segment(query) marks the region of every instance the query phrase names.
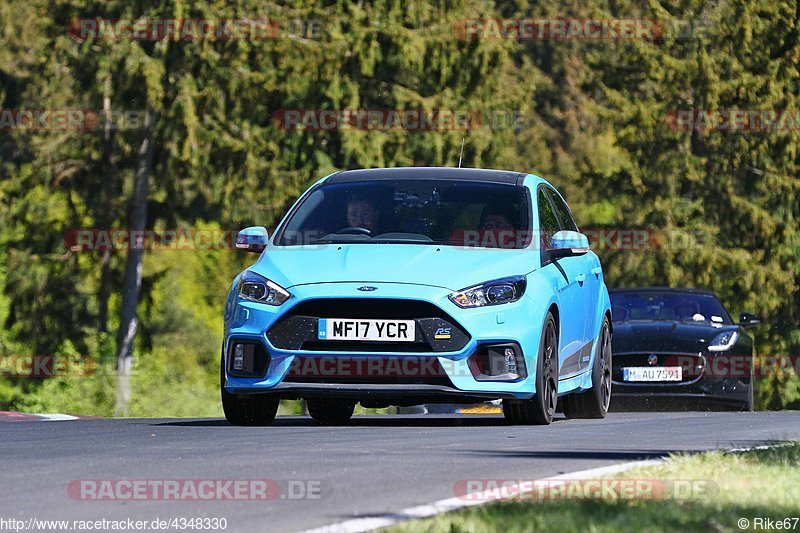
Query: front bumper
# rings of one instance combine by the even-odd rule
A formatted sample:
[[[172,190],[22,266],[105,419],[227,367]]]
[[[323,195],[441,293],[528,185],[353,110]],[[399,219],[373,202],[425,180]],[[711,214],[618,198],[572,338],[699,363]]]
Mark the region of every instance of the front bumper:
[[[535,392],[533,370],[536,366],[541,324],[536,324],[536,317],[543,318],[544,310],[526,294],[517,302],[483,308],[461,309],[447,298],[450,291],[440,287],[387,283],[369,283],[378,289],[368,294],[357,291],[364,283],[323,283],[291,287],[293,297],[282,306],[276,307],[238,300],[227,318],[224,347],[227,391],[236,394],[273,393],[285,398],[344,396],[360,400],[378,398],[399,405],[419,400],[427,401],[448,400],[480,401],[499,398],[530,398]],[[362,312],[374,303],[374,318],[409,318],[392,315],[383,303],[387,301],[416,302],[442,313],[435,320],[421,316],[420,338],[412,345],[331,345],[332,349],[312,338],[317,323],[308,308],[324,313],[314,302],[348,299],[361,304],[339,313]],[[486,379],[475,373],[475,354],[497,344],[508,344],[517,348],[526,376],[515,379]],[[265,373],[249,377],[230,375],[231,345],[237,341],[256,342],[268,356]],[[377,361],[394,369],[420,368],[437,370],[415,374],[393,373],[382,376],[360,370],[353,372],[355,362],[365,363],[367,369]],[[433,339],[433,332],[438,328],[437,319],[453,326],[450,339]],[[309,360],[314,367],[329,371],[297,377],[298,368]]]
[[[680,366],[683,370],[683,379],[679,382],[627,382],[623,380],[623,368],[627,366],[648,366],[647,358],[652,352],[644,353],[615,353],[613,357],[612,394],[618,404],[635,407],[638,401],[642,406],[653,406],[673,400],[689,404],[696,403],[743,403],[747,401],[753,384],[751,371],[754,363],[751,356],[736,355],[723,353],[718,354],[700,353],[654,353],[657,359],[653,366]]]

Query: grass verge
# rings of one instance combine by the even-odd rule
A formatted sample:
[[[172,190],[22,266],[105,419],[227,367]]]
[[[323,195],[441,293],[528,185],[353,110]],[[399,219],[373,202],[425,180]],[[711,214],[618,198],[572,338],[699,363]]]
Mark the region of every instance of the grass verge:
[[[662,465],[637,469],[613,476],[608,479],[647,480],[657,482],[663,487],[696,487],[681,494],[670,493],[666,498],[638,499],[634,498],[596,499],[539,498],[523,497],[460,510],[426,519],[401,523],[384,531],[396,532],[449,532],[523,531],[596,532],[641,531],[650,532],[673,531],[735,531],[768,529],[766,521],[758,522],[756,518],[778,520],[800,516],[800,443],[794,442],[786,445],[737,453],[715,451],[703,454],[674,456]],[[800,531],[800,520],[787,522],[781,527],[770,528]]]

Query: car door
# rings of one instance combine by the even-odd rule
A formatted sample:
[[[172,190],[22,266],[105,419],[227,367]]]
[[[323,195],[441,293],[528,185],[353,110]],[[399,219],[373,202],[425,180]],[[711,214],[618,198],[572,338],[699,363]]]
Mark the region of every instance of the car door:
[[[576,312],[576,317],[581,315],[583,324],[582,343],[580,348],[579,363],[580,370],[588,368],[591,357],[591,350],[595,334],[595,319],[599,296],[601,270],[599,260],[594,253],[590,252],[570,259],[574,259],[579,271],[577,278],[580,295],[578,299],[581,310]],[[548,188],[547,191],[559,221],[560,230],[579,231],[569,208],[563,199],[555,190]]]
[[[560,224],[552,203],[546,191],[546,187],[542,185],[537,190],[537,202],[539,221],[539,245],[542,261],[542,272],[550,282],[557,295],[560,315],[559,354],[559,378],[567,377],[580,372],[580,354],[584,341],[584,320],[582,306],[582,289],[578,281],[583,269],[581,257],[566,257],[554,259],[549,255],[548,250],[552,236],[560,230]]]

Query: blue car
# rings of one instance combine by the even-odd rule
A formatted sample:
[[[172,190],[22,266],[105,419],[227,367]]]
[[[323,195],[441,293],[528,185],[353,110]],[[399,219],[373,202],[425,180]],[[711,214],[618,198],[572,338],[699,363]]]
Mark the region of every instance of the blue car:
[[[559,402],[567,418],[604,418],[611,394],[611,325],[610,302],[600,262],[579,230],[565,201],[552,185],[536,175],[505,171],[451,168],[395,168],[341,171],[321,179],[300,197],[270,237],[264,227],[251,227],[239,232],[236,247],[261,254],[257,262],[235,278],[226,302],[221,368],[221,395],[226,418],[235,425],[266,425],[274,419],[280,399],[305,399],[310,415],[321,424],[344,424],[351,418],[356,403],[373,408],[436,403],[466,403],[502,399],[505,419],[512,424],[550,424]]]

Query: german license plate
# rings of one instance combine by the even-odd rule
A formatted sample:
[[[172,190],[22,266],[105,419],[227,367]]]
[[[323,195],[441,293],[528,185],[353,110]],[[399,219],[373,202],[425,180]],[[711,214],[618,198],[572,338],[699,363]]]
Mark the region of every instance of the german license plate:
[[[623,381],[632,382],[659,382],[682,381],[682,367],[623,367]]]
[[[340,319],[318,319],[318,340],[327,340],[368,341],[393,342],[413,342],[415,338],[415,322],[411,320],[346,319]]]

